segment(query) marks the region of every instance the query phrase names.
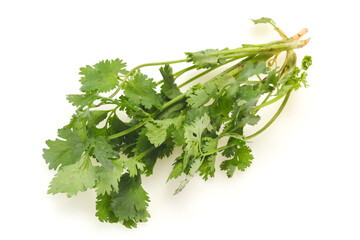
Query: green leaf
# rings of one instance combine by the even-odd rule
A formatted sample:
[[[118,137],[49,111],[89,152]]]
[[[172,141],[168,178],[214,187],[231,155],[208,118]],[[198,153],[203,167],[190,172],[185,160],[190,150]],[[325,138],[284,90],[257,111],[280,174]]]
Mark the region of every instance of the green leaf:
[[[163,158],[171,156],[171,155],[173,152],[175,145],[174,141],[170,138],[169,138],[161,145],[156,149],[158,158],[163,159]]]
[[[81,141],[80,137],[74,133],[70,129],[64,128],[58,131],[58,136],[65,140],[57,139],[55,141],[47,140],[46,143],[49,148],[47,149],[43,149],[43,157],[49,165],[49,169],[57,169],[60,165],[61,167],[73,164],[79,160],[86,147],[85,143]]]
[[[94,93],[87,93],[85,94],[71,94],[67,95],[67,99],[72,105],[77,107],[82,108],[86,106],[92,105],[94,101],[100,98],[101,97]]]
[[[96,158],[102,165],[105,169],[109,169],[113,168],[112,158],[116,157],[120,157],[119,156],[118,152],[113,150],[112,146],[104,136],[100,136],[96,138],[94,142],[94,154]]]
[[[99,180],[97,184],[96,185],[96,191],[98,195],[110,194],[113,191],[117,192],[118,190],[118,183],[123,172],[123,160],[121,159],[117,159],[112,162],[113,164],[113,168],[111,169],[100,168],[99,173],[98,171]]]
[[[94,187],[96,182],[98,178],[97,171],[98,173],[98,167],[93,166],[90,161],[88,153],[84,153],[79,161],[71,165],[64,166],[63,168],[59,169],[58,173],[54,177],[51,182],[49,187],[48,194],[67,193],[67,196],[70,197],[77,194],[80,191],[86,191],[86,190]]]
[[[86,142],[87,142],[88,138],[87,123],[88,120],[91,116],[89,109],[81,110],[78,109],[74,115],[73,115],[71,120],[69,124],[66,127],[73,130],[74,133],[80,137],[81,141]]]
[[[158,120],[154,120],[145,124],[146,131],[146,135],[151,143],[156,147],[160,146],[167,138],[168,134],[168,130],[170,126],[174,126],[176,128],[172,129],[175,130],[179,129],[182,124],[184,120],[185,116],[181,116],[171,119]]]
[[[90,127],[95,127],[101,122],[105,119],[106,119],[109,112],[110,111],[98,110],[92,110],[94,111],[90,111],[89,110],[90,114],[87,125]]]
[[[202,51],[194,52],[187,52],[186,54],[191,60],[197,68],[197,69],[214,67],[219,64],[224,64],[226,59],[222,58],[224,55],[219,53],[219,49],[207,49]],[[227,47],[226,49],[222,49],[224,50],[228,50]]]
[[[254,88],[254,86],[246,85],[245,86],[241,86],[238,93],[239,95],[239,99],[245,100],[246,102],[250,102],[255,99],[259,98],[261,94],[261,92],[259,88]]]
[[[240,73],[237,81],[241,82],[245,82],[246,81],[251,77],[255,75],[264,74],[265,74],[268,72],[268,68],[266,66],[266,61],[256,62],[249,61]]]
[[[189,125],[185,125],[184,128],[185,132],[184,135],[186,142],[186,143],[191,144],[192,142],[196,142],[200,143],[201,141],[201,137],[203,132],[206,130],[210,131],[213,130],[213,126],[211,125],[211,121],[209,116],[206,113],[200,118],[197,117],[194,122]]]
[[[98,217],[99,221],[104,222],[114,223],[119,222],[119,218],[115,216],[115,215],[112,210],[110,204],[112,200],[112,196],[109,194],[99,194],[98,196],[97,194],[96,209],[97,210],[95,215]]]
[[[145,75],[140,73],[138,70],[125,84],[124,93],[127,98],[128,98],[130,102],[137,106],[143,105],[146,109],[150,109],[154,106],[158,109],[161,105],[161,96],[155,92],[156,83]]]
[[[253,158],[250,148],[246,146],[244,141],[238,140],[239,143],[240,141],[240,146],[234,148],[233,151],[234,156],[233,158],[228,160],[224,160],[220,165],[220,169],[223,170],[227,171],[227,175],[229,178],[233,176],[234,172],[237,168],[238,170],[245,171],[245,169],[251,165]]]
[[[255,19],[251,19],[255,24],[264,23],[269,23],[274,26],[275,25],[276,25],[274,21],[270,18],[262,17],[263,18]]]
[[[202,158],[198,158],[194,160],[190,168],[189,172],[186,176],[184,180],[181,181],[179,186],[176,190],[174,194],[175,195],[182,191],[184,188],[199,169],[203,161],[203,159]]]
[[[147,130],[146,135],[151,143],[154,144],[155,147],[157,147],[163,143],[166,139],[167,131],[167,127],[160,127],[153,123],[149,122],[148,121],[145,125],[145,126]]]
[[[119,59],[109,60],[101,61],[93,66],[86,65],[86,67],[80,68],[80,75],[84,76],[79,80],[82,84],[81,91],[89,93],[94,91],[101,92],[107,92],[113,89],[119,85],[119,73],[124,74],[128,72],[125,70],[126,64]]]
[[[168,181],[172,179],[174,179],[180,176],[183,171],[183,167],[182,162],[178,161],[180,162],[176,162],[173,166],[173,169],[169,176],[167,180]]]
[[[203,178],[204,180],[208,180],[209,176],[212,177],[214,177],[215,170],[215,166],[216,154],[211,154],[213,155],[206,156],[202,164],[199,169],[200,175],[204,177]]]
[[[170,99],[172,99],[176,97],[181,94],[181,92],[175,83],[175,80],[173,75],[173,71],[170,65],[166,64],[165,67],[161,67],[160,70],[162,76],[164,81],[163,85],[161,87],[161,93],[165,96]]]
[[[128,173],[129,173],[130,177],[133,177],[138,174],[138,170],[141,171],[143,171],[145,166],[145,164],[136,160],[135,158],[122,158],[120,159],[123,163],[124,168],[127,169]]]
[[[199,84],[194,86],[185,93],[188,98],[186,100],[190,106],[194,107],[192,108],[197,108],[209,102],[209,100],[215,96],[216,92],[216,85],[207,83],[203,85]]]
[[[207,138],[205,139],[204,140],[202,146],[202,151],[204,154],[212,151],[216,149],[217,149],[218,141],[218,139],[211,138]]]
[[[304,70],[308,70],[308,69],[312,64],[312,57],[310,56],[305,56],[302,61],[302,69]]]
[[[185,145],[185,139],[184,135],[185,131],[183,127],[181,128],[176,131],[172,131],[171,136],[174,142],[175,146],[179,146],[178,147]]]
[[[147,194],[141,185],[141,177],[137,176],[133,178],[128,174],[124,174],[121,178],[119,185],[119,191],[112,194],[112,199],[110,204],[111,210],[114,214],[127,228],[136,227],[138,222],[146,222],[150,215],[147,211],[148,203],[150,201]]]

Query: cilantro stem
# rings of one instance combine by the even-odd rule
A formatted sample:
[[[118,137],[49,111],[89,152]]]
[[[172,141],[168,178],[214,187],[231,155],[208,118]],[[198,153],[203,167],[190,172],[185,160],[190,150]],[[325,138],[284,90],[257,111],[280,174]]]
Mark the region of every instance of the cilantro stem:
[[[255,111],[257,111],[264,107],[276,102],[277,101],[281,99],[284,95],[279,95],[281,96],[278,96],[268,101],[265,101],[259,105],[254,108]]]
[[[111,140],[112,139],[114,139],[128,134],[138,129],[144,125],[147,121],[151,119],[152,118],[148,118],[148,119],[137,124],[132,127],[129,128],[125,130],[108,136],[107,138]]]
[[[304,40],[279,40],[281,41],[276,41],[268,44],[256,46],[257,45],[250,47],[244,47],[227,50],[223,50],[208,54],[211,56],[225,55],[226,56],[223,56],[227,58],[233,56],[229,54],[233,54],[243,55],[247,56],[255,53],[257,54],[263,52],[278,52],[300,48],[306,45],[308,41]],[[220,58],[224,58],[222,57],[220,56]]]
[[[237,144],[228,144],[230,145],[226,145],[222,147],[215,149],[204,154],[202,155],[205,156],[206,156],[214,154],[220,151],[224,150],[233,146]]]
[[[133,72],[141,68],[148,66],[154,66],[170,64],[180,63],[185,62],[187,62],[192,59],[188,58],[185,58],[187,59],[184,59],[168,61],[159,62],[149,63],[142,64],[135,67],[131,70],[130,71],[127,75],[130,76],[132,72]]]
[[[191,65],[193,66],[188,67],[173,74],[173,75],[175,78],[175,79],[179,77],[181,75],[188,71],[192,70],[196,68],[196,65]]]
[[[290,91],[288,91],[282,103],[277,111],[274,115],[269,121],[266,125],[259,130],[253,134],[244,138],[245,140],[249,140],[249,139],[253,138],[261,133],[267,129],[277,118],[280,114],[284,108],[288,100],[291,93],[291,89]]]
[[[183,94],[181,94],[169,101],[164,104],[160,109],[160,111],[162,111],[166,109],[177,102],[185,98],[186,96],[184,92]]]
[[[269,92],[265,98],[260,105],[266,102],[270,97],[272,93],[272,92],[273,91]]]
[[[153,146],[149,148],[140,154],[135,158],[135,161],[139,161],[140,160],[144,157],[151,152],[157,148],[154,146]]]

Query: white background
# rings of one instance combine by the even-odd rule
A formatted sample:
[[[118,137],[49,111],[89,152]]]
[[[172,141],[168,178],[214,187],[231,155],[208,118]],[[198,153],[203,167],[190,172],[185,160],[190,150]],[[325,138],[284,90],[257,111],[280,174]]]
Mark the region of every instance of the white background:
[[[9,1],[0,3],[1,147],[1,239],[8,239],[126,239],[311,239],[360,239],[360,225],[359,88],[359,23],[357,1],[225,1],[61,1]],[[130,68],[142,63],[184,58],[184,51],[195,51],[210,48],[238,47],[243,43],[262,43],[280,39],[270,26],[253,24],[249,19],[264,17],[272,17],[281,29],[290,36],[307,26],[311,40],[305,48],[297,50],[299,60],[305,55],[313,55],[313,65],[309,71],[309,88],[299,90],[292,95],[286,108],[273,125],[250,144],[255,158],[252,166],[244,172],[238,172],[229,180],[223,172],[217,171],[215,178],[205,182],[199,177],[195,177],[180,195],[172,196],[178,181],[165,183],[174,157],[160,160],[155,168],[153,176],[143,179],[143,184],[151,199],[149,210],[151,217],[147,223],[140,223],[137,229],[129,230],[119,224],[100,223],[95,216],[95,192],[90,190],[70,199],[63,195],[46,195],[47,187],[54,173],[48,170],[42,156],[45,140],[56,138],[56,130],[67,123],[74,109],[66,100],[66,94],[78,93],[79,68],[106,59],[123,58]],[[263,113],[266,120],[275,107]],[[157,70],[147,70],[157,78]]]

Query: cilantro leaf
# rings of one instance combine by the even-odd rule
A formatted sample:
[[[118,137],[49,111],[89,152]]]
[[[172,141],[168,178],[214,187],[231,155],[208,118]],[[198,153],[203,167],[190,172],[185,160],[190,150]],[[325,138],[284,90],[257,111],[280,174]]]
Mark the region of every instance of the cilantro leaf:
[[[184,135],[186,143],[191,144],[192,142],[196,142],[200,143],[201,141],[202,133],[206,130],[210,131],[213,130],[213,126],[211,125],[211,121],[209,116],[206,113],[200,118],[197,117],[193,123],[184,127],[185,132]]]
[[[97,194],[96,209],[97,210],[95,215],[98,217],[99,221],[104,222],[114,223],[119,222],[119,217],[115,216],[115,215],[112,210],[110,204],[113,198],[111,194],[99,194],[98,196]]]
[[[247,81],[250,77],[255,76],[253,75],[265,74],[268,72],[268,68],[266,67],[266,63],[265,61],[255,62],[249,61],[240,73],[238,79],[239,82],[243,82]]]
[[[189,172],[186,176],[184,180],[181,181],[179,186],[176,190],[174,194],[175,195],[182,191],[184,188],[199,169],[200,168],[203,161],[203,159],[202,158],[198,158],[194,160],[190,168]]]
[[[176,161],[173,165],[173,169],[169,175],[168,179],[166,180],[168,181],[175,178],[179,177],[183,171],[183,166],[182,161]],[[177,160],[181,160],[181,158],[177,158]]]
[[[130,102],[137,106],[143,105],[146,109],[150,109],[154,106],[157,108],[159,108],[161,104],[161,99],[160,95],[156,93],[155,89],[156,87],[156,83],[145,75],[140,73],[140,71],[138,71],[126,82],[124,92],[125,96],[129,99]]]
[[[48,193],[50,194],[63,193],[67,193],[67,196],[70,197],[77,194],[80,191],[86,191],[86,190],[94,187],[96,182],[98,178],[97,171],[98,173],[98,167],[93,166],[90,161],[88,153],[84,153],[79,161],[71,165],[68,165],[61,168],[52,180],[49,187]]]
[[[145,166],[144,163],[138,161],[134,158],[123,158],[121,159],[123,162],[124,168],[126,168],[128,172],[130,177],[133,177],[138,174],[138,170],[141,171],[143,171]]]
[[[308,69],[312,64],[312,57],[310,56],[305,56],[302,61],[302,69],[304,70],[308,70]]]
[[[119,59],[110,60],[101,61],[93,66],[86,65],[86,67],[80,68],[80,75],[84,76],[79,80],[82,84],[81,91],[89,93],[94,91],[101,92],[107,92],[113,89],[119,85],[119,73],[124,74],[128,72],[125,70],[126,64]]]
[[[170,99],[172,99],[176,97],[181,94],[181,92],[177,86],[174,81],[175,81],[170,65],[166,64],[165,67],[161,67],[160,70],[162,76],[164,80],[164,82],[162,86],[161,87],[161,93],[166,97]]]
[[[123,222],[124,225],[129,228],[136,227],[138,222],[146,222],[150,215],[147,210],[149,199],[147,194],[141,185],[141,180],[139,176],[137,176],[134,178],[128,174],[124,174],[121,178],[119,185],[119,191],[112,194],[112,199],[110,204],[111,210],[118,219]]]
[[[102,165],[105,169],[110,169],[114,167],[112,162],[112,158],[115,157],[119,157],[118,152],[114,151],[111,144],[110,144],[104,136],[100,136],[96,138],[95,137],[94,146],[94,154],[96,158]]]
[[[147,130],[146,135],[151,143],[156,147],[160,146],[167,138],[168,134],[169,127],[172,125],[175,126],[173,130],[177,130],[181,126],[183,121],[185,117],[184,116],[180,116],[172,119],[156,120],[151,121],[153,122],[148,122],[144,125]]]
[[[255,24],[264,23],[270,23],[271,25],[275,25],[275,23],[271,18],[261,17],[263,18],[255,19],[251,19]]]
[[[67,100],[74,106],[78,107],[82,109],[83,107],[91,105],[94,101],[100,98],[101,97],[94,93],[87,93],[85,94],[71,94],[67,95]]]
[[[80,137],[67,128],[63,128],[58,131],[58,136],[66,140],[57,139],[54,141],[49,140],[45,142],[49,148],[47,149],[43,149],[43,157],[49,165],[49,169],[57,169],[61,164],[61,167],[73,164],[79,160],[82,154],[86,148],[86,144],[81,141]]]
[[[199,169],[200,175],[204,177],[203,178],[204,180],[208,180],[209,177],[214,177],[215,170],[215,166],[216,154],[213,154],[206,157],[205,158]]]
[[[186,101],[194,108],[197,108],[207,103],[211,98],[215,96],[216,92],[216,86],[213,84],[206,84],[202,85],[198,84],[190,89],[185,93],[187,97],[188,97]]]
[[[233,149],[233,153],[229,154],[234,156],[233,158],[228,160],[224,160],[220,165],[220,169],[223,170],[227,171],[227,175],[229,178],[233,176],[234,172],[237,168],[238,170],[245,171],[245,168],[249,167],[252,163],[253,157],[251,153],[251,149],[245,145],[244,141],[237,140],[241,144]]]
[[[194,52],[187,52],[186,54],[191,60],[197,68],[197,69],[214,67],[219,64],[224,64],[225,62],[224,58],[221,58],[225,56],[221,54],[220,54],[218,49],[207,49],[202,51]],[[223,49],[226,50],[228,49]]]
[[[99,180],[96,185],[96,191],[98,195],[110,194],[113,191],[117,192],[118,190],[118,183],[123,172],[123,163],[122,159],[117,159],[112,162],[114,168],[110,169],[100,168],[99,173],[98,171]]]

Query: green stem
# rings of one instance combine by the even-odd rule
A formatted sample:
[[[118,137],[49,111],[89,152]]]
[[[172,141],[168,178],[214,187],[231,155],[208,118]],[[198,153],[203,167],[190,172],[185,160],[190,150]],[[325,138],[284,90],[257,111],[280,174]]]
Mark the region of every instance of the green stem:
[[[178,77],[186,72],[187,72],[196,68],[196,65],[191,65],[193,66],[188,67],[173,74],[173,76],[176,78],[174,79],[178,78]]]
[[[278,96],[266,102],[265,101],[261,104],[255,107],[254,110],[257,111],[264,107],[276,102],[277,101],[281,99],[284,95],[279,95],[281,96]]]
[[[162,111],[166,109],[174,104],[179,101],[185,98],[186,96],[184,92],[183,94],[181,94],[169,101],[164,104],[160,109],[160,111]]]
[[[147,119],[149,120],[146,120],[135,125],[134,126],[127,129],[118,133],[113,134],[107,137],[109,139],[113,139],[123,136],[132,132],[138,129],[143,126],[146,122],[150,120],[150,118]]]
[[[235,146],[235,144],[229,144],[231,145],[226,145],[222,147],[216,149],[208,152],[202,155],[206,156],[214,154],[220,151],[222,151],[233,146]]]
[[[249,140],[249,139],[253,138],[261,133],[267,129],[277,118],[280,114],[284,108],[288,100],[291,93],[291,91],[289,91],[285,96],[285,97],[281,105],[277,111],[274,115],[265,126],[253,134],[247,137],[245,137],[245,140]]]
[[[155,149],[157,147],[153,146],[149,148],[140,154],[135,158],[135,161],[139,161],[140,160]]]
[[[213,56],[224,55],[228,55],[225,57],[232,57],[231,53],[232,54],[245,55],[257,54],[267,52],[280,52],[293,49],[300,48],[306,45],[308,41],[304,40],[279,40],[281,41],[276,41],[271,43],[265,44],[259,46],[245,47],[219,51],[218,52],[210,53],[208,55]]]

